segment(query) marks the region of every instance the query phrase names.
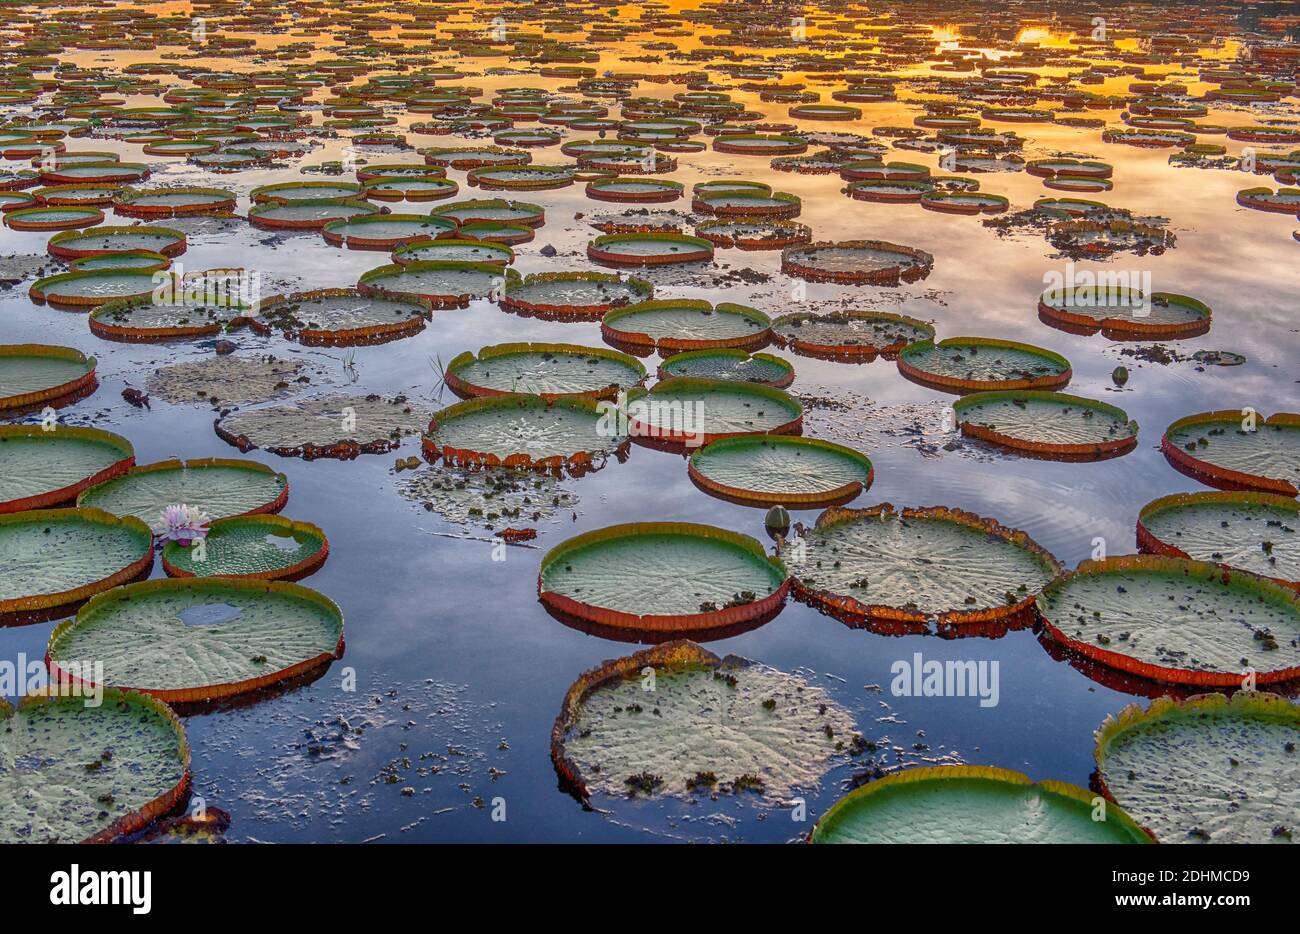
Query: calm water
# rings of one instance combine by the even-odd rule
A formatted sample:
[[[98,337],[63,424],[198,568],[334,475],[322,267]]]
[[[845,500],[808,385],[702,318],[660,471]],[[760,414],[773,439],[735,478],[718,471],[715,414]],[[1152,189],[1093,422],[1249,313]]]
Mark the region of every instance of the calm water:
[[[535,600],[540,555],[569,535],[624,521],[675,519],[710,523],[762,538],[762,511],[718,501],[691,485],[681,457],[634,446],[627,461],[565,484],[580,500],[574,514],[542,525],[536,548],[510,547],[505,561],[493,561],[491,542],[449,538],[466,533],[397,494],[393,458],[419,453],[409,440],[398,452],[346,462],[282,459],[256,450],[246,456],[288,473],[291,494],[283,515],[316,523],[330,535],[332,556],[306,584],[336,599],[346,616],[347,655],[314,683],[241,709],[189,717],[196,793],[234,815],[228,839],[290,841],[790,840],[807,830],[784,810],[751,801],[596,801],[606,812],[587,812],[558,787],[549,756],[549,731],[566,689],[582,671],[634,648],[560,625]],[[1024,459],[961,442],[948,451],[941,421],[949,396],[906,382],[888,360],[853,366],[794,356],[796,393],[844,400],[850,412],[811,411],[806,432],[858,445],[876,464],[876,484],[853,505],[953,505],[1025,530],[1070,567],[1090,555],[1099,536],[1111,554],[1132,552],[1138,508],[1161,494],[1202,488],[1170,467],[1157,448],[1164,427],[1183,414],[1251,405],[1262,413],[1299,410],[1300,246],[1291,237],[1296,218],[1237,208],[1234,193],[1269,177],[1170,167],[1166,153],[1102,144],[1099,131],[1040,125],[992,124],[1027,136],[1026,159],[1072,151],[1114,163],[1114,191],[1097,197],[1139,213],[1169,216],[1178,245],[1161,257],[1118,256],[1104,267],[1151,273],[1153,289],[1193,295],[1214,308],[1214,329],[1201,339],[1168,344],[1180,352],[1222,348],[1246,355],[1244,367],[1197,370],[1194,363],[1138,364],[1105,338],[1072,336],[1040,323],[1035,310],[1045,271],[1064,269],[1037,232],[1002,239],[975,219],[848,200],[837,177],[772,172],[765,157],[681,154],[675,181],[751,177],[800,196],[815,239],[881,238],[925,249],[937,257],[931,277],[901,290],[808,285],[807,306],[892,310],[934,321],[940,336],[979,335],[1030,342],[1065,354],[1076,373],[1067,391],[1121,405],[1142,425],[1139,447],[1127,456],[1096,464],[1057,464]],[[1086,785],[1092,765],[1092,732],[1104,717],[1138,698],[1103,686],[1047,653],[1031,631],[989,640],[891,637],[855,630],[792,601],[770,624],[707,647],[799,672],[828,690],[888,752],[833,772],[807,799],[810,822],[865,768],[924,760],[989,764]],[[28,281],[0,297],[0,339],[74,345],[99,358],[99,392],[60,413],[65,422],[105,427],[131,438],[139,464],[170,457],[240,456],[214,434],[209,407],[152,401],[152,410],[134,410],[120,396],[160,365],[211,355],[210,343],[134,346],[101,341],[88,333],[84,315],[34,306],[25,298]],[[437,391],[436,361],[502,341],[534,340],[601,345],[598,323],[555,323],[517,317],[481,300],[466,309],[438,312],[420,336],[356,351],[350,372],[339,349],[315,350],[240,331],[237,351],[308,359],[328,374],[311,391],[403,393],[430,406],[457,401]],[[264,293],[354,285],[360,273],[387,262],[386,253],[339,250],[314,233],[274,235],[246,223],[188,222],[187,271],[240,265],[261,272]],[[774,315],[802,308],[779,268],[779,254],[718,250],[714,270],[655,273],[658,295],[744,303]],[[582,250],[595,231],[573,215],[615,213],[622,207],[589,201],[579,187],[519,196],[545,206],[548,220],[534,242],[516,248],[518,272],[592,268]],[[888,693],[890,663],[919,653],[934,659],[998,660],[1001,704],[986,710],[974,698],[898,699]],[[342,157],[345,140],[329,140],[283,169],[216,176],[115,140],[69,140],[69,149],[110,149],[155,166],[151,183],[205,185],[237,189],[242,213],[251,187],[303,177],[298,166]],[[1004,194],[1017,210],[1052,192],[1020,172],[979,176],[984,191]],[[865,106],[862,120],[809,128],[867,133],[872,126],[909,125],[918,111],[901,102]],[[52,623],[0,631],[0,658],[41,657]],[[561,87],[566,81],[522,74],[467,78],[479,88]],[[86,68],[157,60],[158,54],[76,52],[64,58]],[[48,234],[2,230],[0,254],[41,254]],[[776,120],[786,120],[787,107],[735,89],[732,97]],[[1257,120],[1242,110],[1215,109],[1201,122],[1249,125]],[[630,44],[606,46],[600,67],[624,68]],[[1201,93],[1208,87],[1175,68],[1154,68]],[[667,98],[679,87],[643,82],[635,93]],[[761,272],[762,282],[714,281],[737,269]],[[938,166],[935,156],[901,151],[886,157]],[[1121,393],[1109,373],[1124,362],[1133,374]],[[419,145],[471,145],[449,137],[411,137]],[[566,162],[556,149],[534,150],[536,164]],[[664,62],[633,67],[659,73],[692,66]],[[507,820],[491,820],[493,798],[505,799]],[[373,154],[370,161],[417,161],[418,156]],[[365,731],[342,741],[340,719]],[[1122,93],[1128,78],[1090,90]],[[356,692],[342,689],[347,669],[355,670]],[[230,61],[198,58],[195,63],[230,69]],[[468,71],[505,61],[457,62]],[[424,117],[398,112],[401,127]],[[1116,123],[1119,112],[1088,112]]]

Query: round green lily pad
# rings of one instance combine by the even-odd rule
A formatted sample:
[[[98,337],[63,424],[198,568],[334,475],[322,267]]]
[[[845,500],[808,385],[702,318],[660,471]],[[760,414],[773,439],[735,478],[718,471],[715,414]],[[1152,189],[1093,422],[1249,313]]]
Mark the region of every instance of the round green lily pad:
[[[953,403],[955,417],[964,435],[994,442],[1032,456],[1048,458],[1097,460],[1118,456],[1133,450],[1137,443],[1138,425],[1121,409],[1098,401],[1061,393],[1026,390],[972,393]]]
[[[1218,563],[1242,569],[1300,587],[1300,504],[1291,498],[1273,494],[1242,492],[1204,492],[1176,494],[1160,498],[1143,507],[1139,515],[1137,531],[1139,548],[1144,552]]]
[[[1072,375],[1069,361],[1054,352],[1023,343],[982,338],[954,337],[935,342],[927,338],[905,348],[898,356],[898,368],[904,376],[930,387],[959,393],[1021,389],[1056,389],[1068,383]]]
[[[814,790],[829,769],[847,758],[847,752],[857,736],[853,716],[822,689],[801,677],[732,655],[722,659],[690,641],[674,641],[606,663],[582,675],[569,689],[552,732],[552,759],[563,784],[578,798],[677,797],[755,794],[768,801],[780,801],[800,790]]]
[[[799,312],[782,315],[773,321],[772,332],[777,344],[813,356],[836,358],[873,358],[880,354],[898,353],[906,346],[935,337],[933,326],[912,317],[882,312],[864,311],[834,311],[822,314]]]
[[[95,360],[72,348],[35,344],[16,344],[12,345],[0,345],[0,410],[21,408],[75,396],[96,385]]]
[[[453,359],[445,368],[445,378],[449,386],[461,396],[484,396],[517,393],[533,394],[549,399],[565,396],[581,396],[593,398],[613,398],[620,392],[643,382],[646,377],[645,367],[632,356],[602,348],[592,348],[569,344],[511,343],[482,348],[477,355],[467,351]]]
[[[508,283],[500,301],[502,308],[520,313],[557,318],[599,316],[613,309],[646,301],[653,295],[653,286],[644,280],[607,273],[581,272],[561,272],[557,273],[534,273],[515,283]]]
[[[169,460],[135,467],[123,475],[89,488],[78,496],[77,506],[99,508],[118,516],[133,516],[149,524],[158,522],[165,506],[184,504],[198,507],[213,520],[251,513],[276,512],[284,506],[288,493],[286,476],[254,461],[214,458],[188,460]]]
[[[52,632],[46,654],[53,675],[64,669],[64,665],[84,658],[103,662],[103,685],[137,690],[169,703],[208,701],[247,693],[311,671],[343,654],[343,619],[338,607],[323,595],[294,583],[218,578],[166,578],[128,585],[100,595],[83,606],[74,619],[62,623]]]
[[[1297,817],[1300,813],[1300,707],[1281,697],[1264,692],[1240,691],[1229,699],[1220,694],[1205,694],[1180,702],[1162,696],[1144,710],[1134,704],[1104,722],[1097,732],[1096,757],[1099,785],[1162,843],[1188,842],[1241,843],[1290,842],[1297,831]]]
[[[1040,590],[1061,570],[1054,557],[1024,533],[968,513],[944,507],[895,511],[888,503],[866,509],[830,508],[818,517],[815,528],[782,544],[781,554],[788,559],[796,591],[805,600],[851,624],[876,621],[923,622],[936,617],[941,624],[964,625],[1008,620],[1028,610]]]
[[[0,425],[0,514],[56,506],[73,502],[82,490],[125,472],[134,464],[134,453],[131,443],[121,436],[98,429],[57,425],[50,431],[39,425]]]
[[[144,298],[152,295],[161,284],[154,273],[137,269],[102,269],[62,273],[37,280],[29,289],[29,297],[37,303],[44,302],[56,307],[87,309],[118,299]]]
[[[755,539],[712,526],[670,522],[646,522],[611,526],[576,536],[548,551],[539,568],[538,591],[543,604],[559,613],[607,627],[642,640],[659,640],[667,634],[702,633],[763,618],[782,606],[789,586],[786,568],[777,560],[769,557]]]
[[[161,702],[137,693],[106,689],[99,705],[88,705],[85,695],[46,693],[25,696],[16,709],[0,698],[0,767],[7,778],[0,786],[0,843],[109,842],[140,830],[184,801],[190,785],[190,751],[183,726],[174,713]]]
[[[355,289],[320,289],[307,292],[267,298],[260,303],[257,316],[251,322],[254,330],[265,334],[275,330],[306,345],[343,345],[379,343],[415,334],[422,330],[432,309],[428,301],[413,295],[396,295],[382,297]]]
[[[870,486],[874,473],[870,459],[856,451],[824,440],[784,435],[744,435],[715,441],[696,451],[689,460],[689,474],[695,483],[710,492],[728,499],[756,506],[782,505],[803,508],[815,508],[842,504],[855,498]]]
[[[1046,322],[1073,331],[1101,334],[1115,340],[1168,339],[1192,337],[1209,332],[1212,310],[1202,302],[1187,296],[1158,292],[1148,295],[1136,289],[1115,287],[1075,287],[1045,292],[1039,298],[1039,316]]]
[[[824,814],[813,829],[810,841],[821,844],[962,844],[966,843],[1077,844],[1138,844],[1155,842],[1116,805],[1102,801],[1099,810],[1096,795],[1078,786],[1056,781],[1033,782],[1022,773],[986,766],[943,766],[909,769],[880,778],[849,793]]]
[[[1169,426],[1162,440],[1162,451],[1176,467],[1210,485],[1229,490],[1255,490],[1293,496],[1300,492],[1300,414],[1278,413],[1266,419],[1247,409],[1203,413],[1185,417]]]
[[[740,348],[719,348],[683,352],[666,358],[659,367],[659,379],[682,377],[752,382],[783,389],[794,381],[794,367],[785,359],[766,353],[750,353]]]
[[[361,291],[387,297],[415,295],[428,300],[434,308],[466,307],[472,299],[490,298],[495,301],[518,275],[512,270],[503,270],[500,266],[488,263],[425,261],[405,264],[389,264],[363,273],[357,284]]]
[[[803,409],[798,399],[778,389],[750,382],[679,377],[658,382],[650,391],[634,390],[628,394],[626,408],[631,434],[635,437],[672,445],[698,446],[729,436],[759,434],[795,434],[801,429]]]
[[[164,571],[171,577],[226,577],[268,580],[298,580],[316,571],[328,555],[329,547],[325,534],[315,525],[290,520],[281,516],[263,514],[227,518],[211,523],[201,545],[196,541],[186,546],[174,540],[166,542],[162,554]]]
[[[28,510],[0,516],[0,621],[25,622],[55,618],[88,597],[145,574],[153,564],[152,533],[144,523],[132,517],[120,518],[97,509],[70,509]]]
[[[1119,670],[1164,683],[1218,687],[1240,687],[1246,670],[1254,671],[1257,683],[1277,683],[1300,678],[1300,593],[1276,582],[1244,571],[1205,562],[1151,555],[1128,555],[1089,561],[1054,581],[1039,598],[1039,610],[1050,637],[1080,654]]]
[[[602,336],[612,344],[675,351],[729,347],[756,349],[766,344],[770,336],[770,319],[756,309],[731,303],[721,303],[715,306],[704,300],[677,299],[645,302],[609,311],[602,320]]]
[[[435,413],[423,441],[423,450],[429,458],[442,458],[449,463],[549,469],[562,467],[583,468],[597,459],[614,453],[626,445],[626,432],[612,403],[601,403],[579,397],[562,397],[548,401],[539,396],[514,394],[470,399]]]

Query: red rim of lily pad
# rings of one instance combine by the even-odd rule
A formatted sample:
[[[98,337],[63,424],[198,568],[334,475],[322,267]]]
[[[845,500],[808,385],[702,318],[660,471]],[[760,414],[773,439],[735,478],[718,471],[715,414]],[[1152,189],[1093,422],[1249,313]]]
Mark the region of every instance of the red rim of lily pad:
[[[1212,563],[1157,555],[1122,555],[1099,560],[1085,560],[1075,570],[1064,572],[1043,589],[1044,595],[1063,586],[1076,577],[1121,572],[1150,572],[1172,574],[1229,585],[1243,585],[1255,591],[1261,601],[1270,598],[1294,607],[1296,615],[1300,618],[1300,593],[1278,582],[1246,571]],[[1067,636],[1057,624],[1047,617],[1041,602],[1038,609],[1045,632],[1059,644],[1093,661],[1148,680],[1171,684],[1212,688],[1240,688],[1244,677],[1241,671],[1196,671],[1154,664],[1105,648],[1097,643]],[[1300,679],[1300,665],[1253,674],[1257,684],[1285,683]]]
[[[1259,476],[1216,465],[1199,458],[1170,441],[1170,433],[1191,425],[1211,425],[1236,426],[1229,430],[1237,430],[1244,417],[1240,410],[1219,410],[1190,415],[1176,421],[1167,428],[1161,442],[1161,449],[1174,467],[1198,480],[1227,491],[1254,491],[1279,494],[1292,497],[1300,495],[1300,488],[1284,479]],[[1277,413],[1260,421],[1260,425],[1276,425],[1300,428],[1300,413]]]
[[[537,582],[538,598],[548,609],[566,616],[641,637],[660,638],[669,634],[680,636],[712,632],[766,618],[784,604],[791,585],[791,578],[779,559],[767,555],[761,544],[751,537],[709,525],[680,522],[637,522],[609,526],[577,535],[552,548],[540,561]],[[680,615],[636,614],[593,605],[544,589],[543,579],[547,568],[576,550],[603,542],[645,534],[670,534],[703,537],[727,543],[766,563],[772,569],[780,573],[782,580],[771,593],[750,603],[713,610]]]
[[[0,514],[40,509],[47,509],[74,503],[81,491],[125,473],[135,465],[134,449],[129,440],[119,435],[91,427],[58,426],[54,431],[48,431],[41,425],[0,425],[0,445],[13,438],[72,438],[100,444],[116,449],[121,455],[120,459],[89,476],[70,485],[31,496],[0,503]]]

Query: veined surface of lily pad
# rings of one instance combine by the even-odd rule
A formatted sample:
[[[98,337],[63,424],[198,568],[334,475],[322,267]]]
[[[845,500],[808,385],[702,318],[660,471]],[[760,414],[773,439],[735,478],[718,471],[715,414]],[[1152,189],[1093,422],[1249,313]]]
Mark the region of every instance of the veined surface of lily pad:
[[[1206,492],[1177,494],[1161,498],[1145,506],[1139,514],[1137,534],[1139,547],[1144,552],[1225,564],[1288,583],[1300,590],[1300,505],[1293,499],[1279,495],[1243,492]]]
[[[96,360],[72,348],[34,344],[0,345],[0,409],[19,408],[68,396],[94,385]]]
[[[277,515],[260,514],[227,518],[211,523],[202,545],[183,545],[176,541],[168,541],[163,549],[163,566],[168,575],[175,577],[231,577],[270,580],[298,580],[318,569],[328,554],[328,542],[324,533],[313,524],[293,521]]]
[[[36,694],[23,698],[16,709],[0,698],[0,770],[7,778],[0,786],[0,843],[94,842],[107,841],[138,831],[182,801],[189,789],[190,752],[183,725],[167,706],[142,694],[107,689],[99,706],[88,706],[83,695]]]
[[[284,456],[351,458],[361,453],[382,453],[399,446],[405,436],[418,434],[427,422],[428,413],[409,404],[402,396],[387,400],[375,395],[307,399],[303,401],[232,412],[214,423],[218,435],[243,450],[259,448]]]
[[[1162,444],[1166,457],[1177,466],[1204,482],[1227,490],[1255,490],[1295,496],[1300,489],[1300,414],[1279,413],[1268,418],[1251,417],[1239,410],[1226,410],[1188,416],[1173,423],[1166,431]]]
[[[1102,459],[1127,453],[1137,445],[1138,427],[1122,409],[1098,401],[1061,393],[1026,390],[972,393],[953,403],[954,414],[963,434],[991,441],[1034,456],[1074,459]]]
[[[1057,781],[1033,782],[1022,773],[986,766],[950,766],[929,768],[914,768],[889,775],[851,791],[820,818],[811,834],[811,842],[825,844],[960,844],[964,843],[1023,844],[1139,844],[1154,841],[1116,805],[1106,807],[1104,820],[1094,820],[1094,793],[1080,787]]]
[[[922,340],[904,349],[899,355],[898,366],[901,373],[928,386],[955,392],[973,392],[1018,389],[1057,389],[1069,382],[1072,372],[1068,360],[1058,354],[1027,344],[983,338],[954,337],[938,341]]]
[[[650,301],[617,309],[606,314],[602,321],[601,330],[606,340],[618,344],[673,351],[730,347],[756,348],[768,343],[770,322],[767,316],[750,307],[723,302],[715,306],[704,300],[676,300]]]
[[[158,522],[164,508],[169,505],[186,504],[198,507],[213,520],[242,514],[279,511],[287,498],[287,477],[259,463],[247,460],[208,458],[187,461],[170,460],[135,467],[123,475],[85,490],[78,498],[78,506],[99,508],[118,516],[134,516],[148,524]]]
[[[0,516],[0,618],[15,621],[48,617],[49,613],[69,607],[97,593],[138,577],[153,565],[152,534],[145,524],[131,517],[120,518],[97,509],[69,508],[18,512]]]
[[[425,318],[432,312],[430,303],[415,296],[380,297],[353,289],[323,289],[267,299],[261,303],[258,316],[253,322],[254,329],[260,331],[276,330],[305,344],[358,344],[379,342],[416,333],[423,329]]]
[[[801,677],[735,656],[721,658],[689,641],[675,641],[609,662],[584,674],[570,687],[552,733],[552,759],[565,785],[584,802],[591,796],[678,796],[757,793],[767,800],[780,800],[797,790],[814,790],[828,770],[845,758],[856,733],[853,716],[821,689]],[[653,691],[646,691],[646,668],[653,669]]]
[[[626,444],[626,433],[619,424],[611,404],[580,398],[560,398],[549,401],[537,396],[518,394],[473,398],[435,413],[423,440],[424,453],[431,458],[441,458],[453,465],[479,464],[545,468],[578,467],[590,464],[594,459],[612,454]]]
[[[1004,527],[992,520],[948,508],[904,509],[900,514],[888,503],[866,509],[830,508],[818,517],[815,528],[783,545],[780,553],[800,557],[791,567],[796,591],[805,599],[850,622],[884,620],[921,622],[937,617],[940,622],[959,625],[1004,620],[1018,615],[1031,605],[1039,591],[1055,577],[1061,567],[1052,556],[1024,533]]]
[[[834,311],[823,314],[800,312],[784,315],[773,321],[772,332],[778,344],[815,355],[838,356],[875,356],[881,353],[895,353],[914,343],[934,337],[934,327],[915,318],[881,312],[859,311]]]
[[[1155,700],[1145,711],[1133,704],[1104,722],[1097,732],[1096,761],[1101,786],[1136,820],[1153,832],[1159,842],[1267,843],[1292,841],[1300,809],[1300,708],[1281,697],[1264,692],[1240,691],[1230,699],[1218,694],[1206,694],[1178,702],[1166,697]]]
[[[65,663],[87,658],[102,661],[105,686],[136,689],[167,702],[201,702],[246,693],[311,670],[343,654],[343,618],[337,606],[321,594],[292,583],[214,578],[168,578],[127,585],[101,595],[83,606],[74,620],[65,621],[52,632],[46,654],[54,675]]]
[[[299,379],[307,369],[305,363],[264,355],[231,355],[211,357],[173,364],[156,370],[145,382],[148,392],[174,403],[199,402],[213,404],[221,403],[238,404],[265,401],[289,394],[300,386]]]
[[[543,604],[564,614],[649,639],[668,633],[702,632],[759,619],[782,606],[789,586],[785,566],[768,556],[754,539],[707,525],[667,522],[647,522],[612,526],[575,536],[550,551],[542,560],[537,586]]]
[[[1276,683],[1300,678],[1300,594],[1282,584],[1250,573],[1205,562],[1151,555],[1128,555],[1087,562],[1053,582],[1039,598],[1039,609],[1050,636],[1077,652],[1116,669],[1164,683],[1238,688],[1246,668],[1256,672],[1257,683]]]
[[[870,487],[874,473],[870,460],[859,452],[822,440],[786,435],[745,435],[715,441],[695,452],[689,462],[689,474],[697,484],[723,497],[756,506],[777,504],[805,508],[823,507],[848,502]]]
[[[123,473],[135,463],[132,444],[121,436],[93,428],[72,427],[59,425],[48,431],[39,425],[0,425],[0,513],[44,508],[72,502],[83,489]]]
[[[766,353],[750,353],[740,348],[719,348],[683,352],[666,358],[659,367],[660,378],[687,377],[720,380],[733,380],[758,383],[782,389],[793,382],[795,374],[793,366],[782,358]]]
[[[484,396],[516,393],[533,394],[549,399],[565,396],[582,396],[594,398],[612,398],[620,392],[643,382],[646,377],[645,367],[633,357],[607,349],[565,344],[518,343],[497,345],[484,348],[476,355],[468,351],[456,357],[446,366],[446,381],[455,391],[464,396]]]

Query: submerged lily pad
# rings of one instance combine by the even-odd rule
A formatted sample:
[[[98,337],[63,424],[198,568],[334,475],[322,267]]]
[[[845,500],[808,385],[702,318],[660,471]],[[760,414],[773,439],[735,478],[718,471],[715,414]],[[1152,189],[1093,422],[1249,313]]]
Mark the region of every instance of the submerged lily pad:
[[[1176,494],[1155,500],[1140,511],[1137,528],[1138,546],[1144,552],[1224,564],[1278,580],[1300,589],[1300,502],[1280,495],[1244,492],[1205,492]]]
[[[57,425],[50,431],[39,425],[0,425],[0,514],[48,507],[71,503],[82,490],[125,472],[134,464],[134,453],[131,443],[121,436],[98,429]]]
[[[720,658],[690,641],[675,641],[606,663],[583,674],[569,689],[552,731],[551,757],[563,784],[583,802],[592,796],[678,796],[756,793],[769,802],[783,800],[793,792],[813,790],[836,762],[845,760],[857,736],[853,716],[821,689],[801,677],[735,656]]]
[[[303,382],[310,382],[303,373],[307,368],[305,364],[268,355],[245,356],[227,355],[177,363],[156,370],[146,381],[147,392],[174,403],[201,402],[211,404],[239,404],[265,401],[289,394]]]
[[[211,523],[201,545],[183,545],[174,540],[166,542],[162,554],[164,571],[172,577],[215,577],[254,578],[264,580],[298,580],[316,571],[328,555],[329,547],[325,534],[313,524],[293,521],[277,515],[262,514],[227,518]]]
[[[1300,811],[1300,708],[1281,697],[1263,692],[1241,691],[1229,699],[1219,694],[1207,694],[1178,702],[1166,697],[1157,699],[1145,711],[1133,704],[1104,722],[1097,732],[1096,759],[1100,786],[1162,843],[1193,842],[1234,843],[1289,842],[1297,831],[1296,818]]]
[[[914,768],[882,777],[847,794],[822,816],[813,829],[810,841],[822,844],[1053,844],[1137,844],[1154,842],[1129,816],[1113,804],[1104,810],[1104,820],[1095,819],[1094,793],[1077,786],[1052,780],[1035,783],[1021,773],[988,766],[947,766],[931,768]]]
[[[1278,413],[1266,419],[1254,416],[1254,410],[1225,410],[1188,416],[1169,425],[1162,440],[1162,450],[1173,465],[1206,483],[1226,490],[1255,490],[1295,496],[1300,492],[1300,414]]]
[[[1120,670],[1163,683],[1224,687],[1240,687],[1243,669],[1253,670],[1258,684],[1276,683],[1300,678],[1300,594],[1276,582],[1244,571],[1205,562],[1151,555],[1126,555],[1098,561],[1086,561],[1045,588],[1038,605],[1047,631],[1056,641],[1089,658]]]
[[[96,385],[95,369],[96,360],[73,348],[36,344],[0,345],[0,410],[26,407],[77,395]]]
[[[974,392],[952,404],[955,417],[964,435],[990,441],[1030,455],[1046,458],[1099,460],[1122,455],[1132,450],[1137,444],[1138,426],[1123,410],[1105,403],[1062,393],[1035,391]]]
[[[190,789],[190,751],[183,726],[171,710],[158,701],[136,693],[107,689],[99,706],[88,706],[85,696],[44,693],[25,696],[16,709],[0,698],[0,767],[7,779],[0,786],[0,843],[108,842],[138,831],[182,802]]]
[[[898,356],[898,369],[903,375],[927,386],[958,393],[1022,389],[1056,389],[1068,383],[1072,375],[1069,361],[1054,352],[1019,342],[969,337],[954,337],[935,342],[930,339],[922,340],[905,348]]]
[[[288,493],[286,477],[257,462],[237,459],[206,458],[186,461],[170,460],[135,467],[123,475],[89,488],[78,496],[77,506],[95,507],[120,516],[133,516],[149,524],[158,522],[164,508],[176,504],[187,504],[199,508],[213,520],[238,515],[278,511],[285,503]]]
[[[528,526],[545,521],[554,521],[561,514],[576,510],[579,502],[577,495],[561,485],[561,478],[540,471],[525,473],[514,469],[486,467],[452,467],[438,463],[405,477],[398,484],[399,492],[406,498],[419,503],[428,511],[451,523],[459,525],[478,525],[491,529],[507,526]]]
[[[575,536],[548,552],[539,568],[538,591],[543,604],[563,614],[613,629],[645,641],[654,641],[670,633],[701,633],[764,618],[783,605],[789,585],[786,569],[778,560],[769,557],[755,539],[712,526],[670,522],[645,522],[612,526]]]
[[[337,606],[321,594],[292,583],[214,578],[167,578],[128,585],[100,595],[83,606],[75,618],[58,625],[51,635],[46,653],[53,676],[67,663],[82,659],[102,660],[104,685],[137,690],[167,702],[201,702],[247,693],[310,671],[343,654],[343,618]]]
[[[782,435],[747,435],[717,440],[696,451],[690,458],[689,474],[697,485],[724,498],[757,506],[780,505],[810,508],[838,505],[851,500],[870,487],[874,474],[870,459],[856,451],[824,440]]]
[[[482,348],[477,355],[467,351],[453,359],[446,367],[446,381],[451,388],[462,396],[491,396],[517,393],[534,394],[549,400],[564,396],[581,396],[591,398],[613,398],[620,392],[643,382],[646,377],[645,367],[633,357],[612,350],[567,344],[511,343]]]
[[[475,464],[544,469],[581,469],[623,448],[628,443],[611,404],[578,397],[561,397],[550,401],[534,395],[512,394],[477,398],[456,404],[434,414],[422,442],[425,456],[455,465]]]
[[[152,533],[144,523],[132,517],[120,518],[98,509],[69,508],[18,512],[0,516],[0,621],[17,622],[54,618],[89,597],[147,573],[153,562]]]
[[[1016,618],[1033,604],[1037,594],[1061,569],[1054,557],[1021,531],[1005,528],[993,520],[944,507],[897,511],[888,503],[865,509],[830,508],[819,516],[814,529],[781,545],[781,554],[788,557],[796,591],[801,598],[851,623],[878,621],[921,622],[937,617],[941,624],[960,626]]]
[[[218,419],[214,426],[218,435],[243,451],[259,448],[283,456],[351,458],[363,453],[383,453],[399,446],[405,436],[419,434],[427,420],[427,413],[414,407],[401,396],[386,400],[377,395],[306,399],[302,401],[233,412]]]

